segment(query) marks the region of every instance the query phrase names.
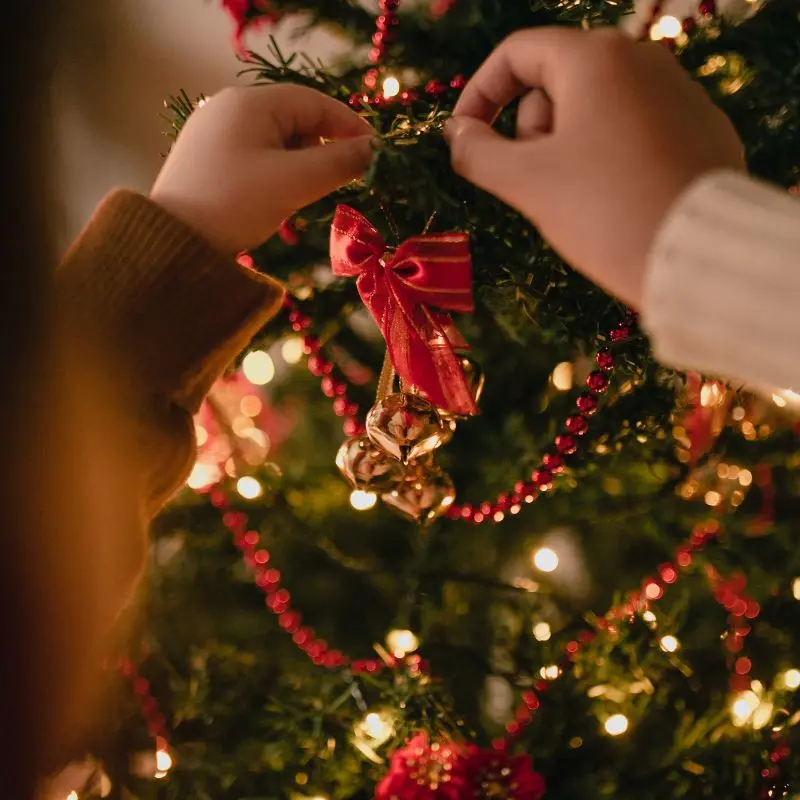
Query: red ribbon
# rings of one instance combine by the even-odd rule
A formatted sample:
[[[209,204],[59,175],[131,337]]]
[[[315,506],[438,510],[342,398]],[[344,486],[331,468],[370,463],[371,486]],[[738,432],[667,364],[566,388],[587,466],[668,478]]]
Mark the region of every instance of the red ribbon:
[[[393,252],[389,251],[381,235],[364,216],[348,206],[341,205],[337,208],[331,231],[330,253],[333,271],[336,276],[356,277],[359,294],[378,325],[386,342],[389,356],[398,375],[408,384],[416,387],[436,406],[454,414],[469,415],[477,413],[475,401],[455,349],[467,348],[467,344],[456,329],[448,312],[471,312],[473,308],[471,269],[468,235],[463,233],[433,234],[409,238]]]

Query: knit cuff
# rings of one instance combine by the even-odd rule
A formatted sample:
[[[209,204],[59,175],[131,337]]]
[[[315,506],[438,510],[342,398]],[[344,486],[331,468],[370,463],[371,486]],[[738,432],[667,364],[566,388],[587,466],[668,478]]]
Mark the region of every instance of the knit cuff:
[[[642,321],[653,342],[657,358],[678,367],[687,368],[772,387],[800,388],[800,361],[796,345],[800,340],[800,204],[786,193],[731,170],[708,174],[691,185],[670,211],[656,237],[650,256],[644,289]]]
[[[277,312],[284,294],[280,284],[217,253],[200,236],[145,197],[126,190],[116,190],[105,199],[66,256],[56,278],[60,306],[81,328],[91,326],[91,336],[101,336],[117,363],[136,380],[142,393],[165,394],[192,414],[213,383],[258,330]]]

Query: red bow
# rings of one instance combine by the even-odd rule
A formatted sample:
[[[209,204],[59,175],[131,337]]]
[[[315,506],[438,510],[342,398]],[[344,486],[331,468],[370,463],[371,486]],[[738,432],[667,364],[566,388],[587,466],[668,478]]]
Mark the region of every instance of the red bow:
[[[332,225],[330,251],[333,273],[338,276],[356,277],[359,294],[378,325],[386,341],[389,355],[396,371],[405,382],[418,388],[436,406],[454,414],[469,415],[477,413],[475,401],[455,351],[467,346],[455,327],[447,311],[470,312],[473,308],[471,266],[467,233],[433,234],[409,238],[393,252],[388,251],[382,236],[362,215],[348,206],[339,205]]]

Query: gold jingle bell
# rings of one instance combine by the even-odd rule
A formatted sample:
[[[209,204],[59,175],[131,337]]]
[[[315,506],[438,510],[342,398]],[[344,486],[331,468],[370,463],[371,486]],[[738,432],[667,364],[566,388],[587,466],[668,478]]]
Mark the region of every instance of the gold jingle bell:
[[[426,525],[431,523],[444,513],[454,502],[456,493],[452,480],[448,474],[439,469],[425,466],[411,469],[404,482],[392,491],[381,496],[383,503],[400,515],[418,524]]]
[[[453,429],[444,423],[433,404],[418,395],[402,392],[390,395],[373,406],[366,419],[366,434],[373,443],[390,455],[406,464],[411,461],[432,451],[448,441],[452,437]]]
[[[385,492],[391,490],[404,480],[405,472],[403,465],[376,446],[365,436],[344,441],[336,455],[336,464],[342,474],[354,489],[373,492]]]

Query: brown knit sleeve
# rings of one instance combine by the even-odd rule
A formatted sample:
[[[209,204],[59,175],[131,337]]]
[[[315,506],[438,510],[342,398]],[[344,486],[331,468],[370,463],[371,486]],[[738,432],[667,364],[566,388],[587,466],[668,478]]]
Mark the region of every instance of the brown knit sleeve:
[[[152,512],[181,484],[194,459],[192,416],[213,383],[262,326],[277,312],[284,294],[280,284],[217,253],[200,236],[147,199],[130,191],[118,190],[107,196],[65,257],[56,277],[56,294],[61,318],[99,355],[116,384],[114,394],[126,407],[124,413],[133,424],[144,487],[146,507]]]

